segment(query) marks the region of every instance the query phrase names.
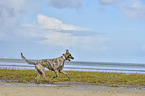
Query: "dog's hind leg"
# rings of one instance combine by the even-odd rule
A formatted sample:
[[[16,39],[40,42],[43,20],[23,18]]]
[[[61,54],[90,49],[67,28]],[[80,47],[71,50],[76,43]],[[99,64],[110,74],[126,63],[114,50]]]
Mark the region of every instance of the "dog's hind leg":
[[[70,81],[71,79],[68,74],[64,71],[63,70],[59,70],[59,72],[66,75],[69,79]]]
[[[46,79],[45,72],[46,71],[43,71],[42,74],[43,78],[48,82],[50,82]]]
[[[40,84],[39,83],[39,81],[38,80],[41,75],[40,71],[38,71],[38,74],[36,78],[35,77],[36,83]]]
[[[50,82],[46,79],[45,72],[45,68],[41,65],[36,65],[35,68],[37,69],[38,73],[38,75],[36,79],[38,83],[38,80],[41,75],[42,75],[44,79],[48,82]]]

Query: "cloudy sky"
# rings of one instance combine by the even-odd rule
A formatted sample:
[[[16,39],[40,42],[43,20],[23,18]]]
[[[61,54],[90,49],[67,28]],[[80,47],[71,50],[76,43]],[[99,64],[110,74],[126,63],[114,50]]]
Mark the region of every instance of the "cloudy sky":
[[[15,58],[21,58],[20,55],[21,51],[28,59],[34,59],[53,58],[61,56],[68,48],[74,57],[74,61],[111,62],[120,62],[141,63],[145,63],[145,0],[1,0],[0,3],[0,57]]]

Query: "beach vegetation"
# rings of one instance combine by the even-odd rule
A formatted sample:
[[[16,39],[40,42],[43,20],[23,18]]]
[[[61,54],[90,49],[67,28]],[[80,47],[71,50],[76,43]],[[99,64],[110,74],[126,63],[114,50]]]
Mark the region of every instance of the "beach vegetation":
[[[100,72],[89,72],[71,71],[67,71],[67,72],[71,78],[71,80],[67,79],[69,78],[63,74],[59,73],[59,77],[57,78],[53,78],[54,75],[55,77],[55,73],[52,71],[46,71],[46,76],[49,81],[56,82],[77,82],[90,83],[95,84],[110,85],[114,85],[112,86],[119,85],[131,85],[144,86],[145,84],[145,74],[128,74],[118,73]],[[21,82],[25,83],[30,82],[35,82],[35,79],[37,75],[37,71],[35,70],[28,70],[4,69],[0,69],[0,80],[6,80],[8,82],[16,82],[21,83]],[[48,83],[41,77],[39,79],[40,83]]]

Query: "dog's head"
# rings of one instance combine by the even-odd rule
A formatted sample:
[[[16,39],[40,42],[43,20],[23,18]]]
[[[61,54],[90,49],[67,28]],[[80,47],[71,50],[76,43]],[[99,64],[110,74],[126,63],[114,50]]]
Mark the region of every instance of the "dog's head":
[[[74,57],[72,57],[70,53],[69,53],[67,49],[65,54],[62,55],[66,58],[64,59],[71,61],[71,59],[74,59]]]

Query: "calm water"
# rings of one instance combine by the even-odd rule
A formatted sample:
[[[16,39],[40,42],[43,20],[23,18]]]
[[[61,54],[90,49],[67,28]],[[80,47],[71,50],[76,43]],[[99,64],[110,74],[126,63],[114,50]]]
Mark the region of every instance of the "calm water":
[[[104,62],[106,63],[100,62],[65,62],[64,70],[71,71],[84,71],[99,72],[112,72],[125,73],[129,74],[127,73],[138,73],[145,74],[145,64],[140,64],[124,63],[108,63]],[[28,69],[35,69],[34,65],[27,64],[27,63],[20,59],[0,59],[0,68],[16,69],[23,69],[21,70]],[[33,61],[37,61],[35,60],[30,60]]]

